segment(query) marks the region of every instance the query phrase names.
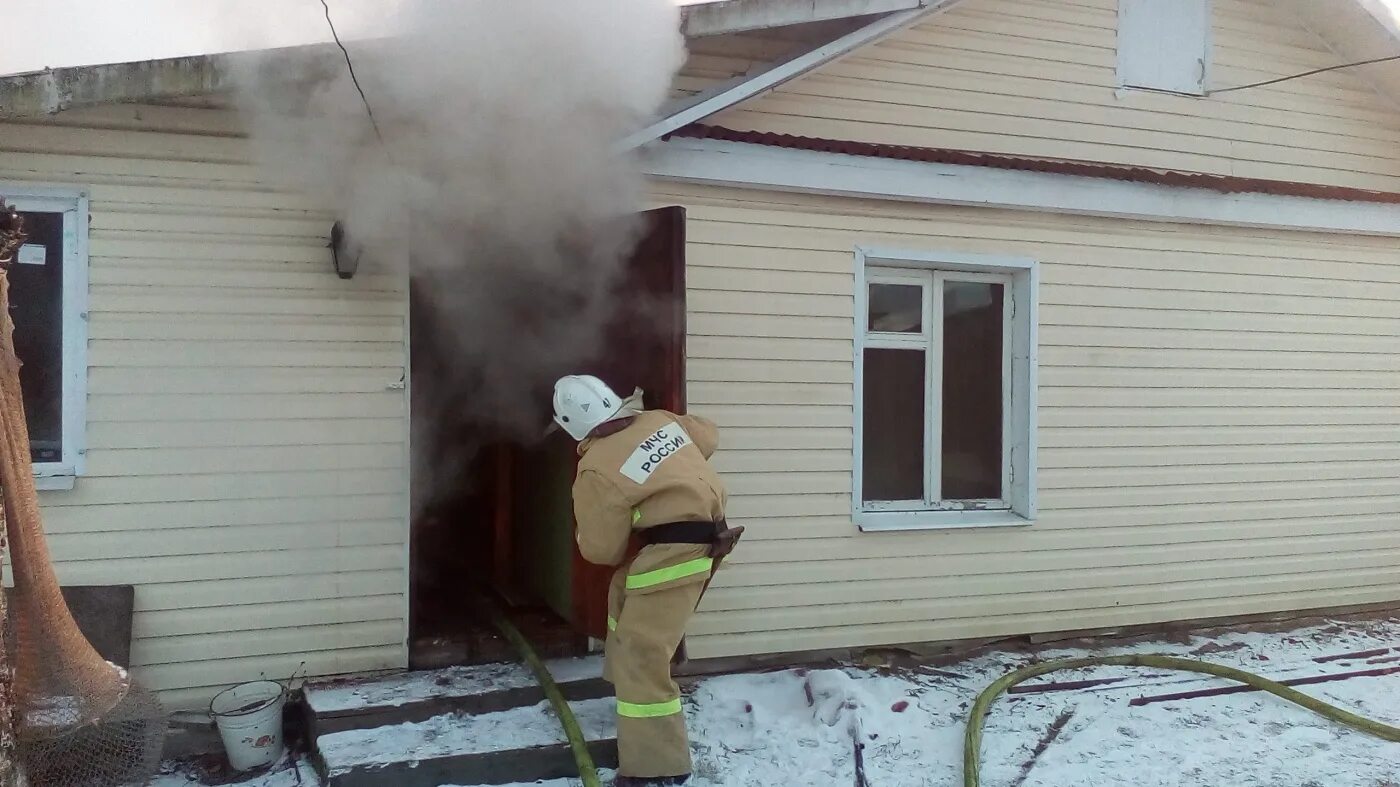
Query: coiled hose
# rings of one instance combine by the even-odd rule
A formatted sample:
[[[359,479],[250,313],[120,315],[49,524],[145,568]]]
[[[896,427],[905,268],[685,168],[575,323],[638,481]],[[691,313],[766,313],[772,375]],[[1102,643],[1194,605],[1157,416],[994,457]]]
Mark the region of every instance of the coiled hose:
[[[979,695],[972,708],[967,725],[964,752],[964,787],[980,787],[980,753],[984,726],[989,709],[999,697],[1010,688],[1032,678],[1058,671],[1098,666],[1125,666],[1146,667],[1200,673],[1235,681],[1274,695],[1310,710],[1332,721],[1392,742],[1400,742],[1400,728],[1366,718],[1305,694],[1287,686],[1235,668],[1183,658],[1160,655],[1125,655],[1061,660],[1032,665],[1010,673],[991,684]]]
[[[601,787],[601,781],[583,733],[565,698],[544,663],[523,635],[494,604],[484,603],[485,609],[496,627],[518,652],[530,668],[550,703],[565,732],[578,768],[579,776],[584,787]]]

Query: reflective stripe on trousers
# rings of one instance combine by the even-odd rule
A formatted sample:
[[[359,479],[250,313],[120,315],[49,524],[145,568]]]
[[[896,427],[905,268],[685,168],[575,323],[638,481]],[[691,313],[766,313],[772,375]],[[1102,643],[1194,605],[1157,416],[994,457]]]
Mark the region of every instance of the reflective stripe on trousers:
[[[672,566],[634,575],[628,575],[625,586],[627,590],[638,590],[647,588],[704,573],[709,573],[713,570],[714,560],[708,557],[704,557],[688,561]]]
[[[656,718],[678,714],[682,712],[682,701],[678,697],[672,700],[657,703],[641,704],[617,701],[617,712],[619,716],[635,719],[645,719]]]

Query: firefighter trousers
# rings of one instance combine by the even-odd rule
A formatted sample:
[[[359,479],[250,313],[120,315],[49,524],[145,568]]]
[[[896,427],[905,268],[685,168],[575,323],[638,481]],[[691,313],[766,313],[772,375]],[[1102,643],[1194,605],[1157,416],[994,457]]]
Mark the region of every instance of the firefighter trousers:
[[[609,633],[605,646],[605,678],[614,685],[618,699],[617,723],[620,775],[638,778],[651,778],[688,775],[692,770],[689,746],[679,689],[671,674],[672,661],[705,588],[704,576],[693,581],[642,590],[628,590],[626,566],[615,574],[609,594]]]

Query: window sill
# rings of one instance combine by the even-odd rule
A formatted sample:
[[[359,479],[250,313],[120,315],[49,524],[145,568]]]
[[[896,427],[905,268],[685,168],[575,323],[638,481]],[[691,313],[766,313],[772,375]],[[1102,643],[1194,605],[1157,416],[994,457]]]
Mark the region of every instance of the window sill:
[[[36,489],[40,491],[72,491],[75,487],[76,475],[71,468],[56,463],[44,466],[44,470],[36,466],[34,478]]]
[[[858,512],[853,519],[862,532],[881,532],[927,530],[941,530],[1024,527],[1034,524],[1034,520],[1011,511],[989,511]]]

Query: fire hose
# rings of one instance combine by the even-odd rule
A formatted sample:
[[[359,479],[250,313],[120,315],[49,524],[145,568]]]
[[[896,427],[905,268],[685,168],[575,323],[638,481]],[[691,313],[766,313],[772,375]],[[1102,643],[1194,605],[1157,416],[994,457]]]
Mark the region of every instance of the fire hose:
[[[601,782],[584,734],[568,703],[543,661],[524,636],[495,605],[488,603],[484,605],[495,626],[517,651],[530,668],[554,711],[564,730],[577,766],[580,780],[585,787],[601,787]]]
[[[1238,682],[1296,704],[1332,721],[1391,742],[1400,742],[1400,728],[1366,718],[1305,694],[1290,687],[1245,671],[1221,665],[1165,655],[1124,655],[1060,660],[1031,665],[1007,674],[993,683],[980,693],[971,710],[966,730],[964,750],[964,787],[980,787],[980,751],[986,717],[991,707],[1000,696],[1012,687],[1032,678],[1059,671],[1101,666],[1147,667],[1205,674]]]

